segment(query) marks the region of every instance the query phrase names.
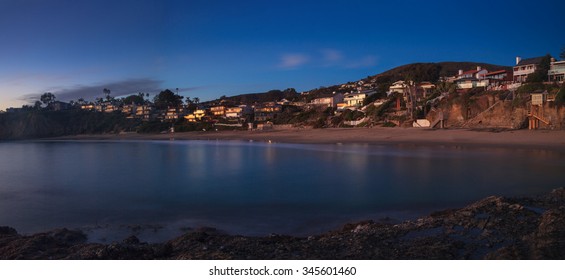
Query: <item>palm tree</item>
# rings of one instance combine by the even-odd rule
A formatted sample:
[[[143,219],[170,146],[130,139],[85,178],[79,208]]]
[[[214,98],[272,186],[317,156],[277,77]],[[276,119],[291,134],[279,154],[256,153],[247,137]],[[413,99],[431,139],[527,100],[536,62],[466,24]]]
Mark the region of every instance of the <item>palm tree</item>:
[[[104,88],[103,91],[104,95],[105,93],[106,99],[108,102],[110,99],[110,93],[111,93],[110,89]]]

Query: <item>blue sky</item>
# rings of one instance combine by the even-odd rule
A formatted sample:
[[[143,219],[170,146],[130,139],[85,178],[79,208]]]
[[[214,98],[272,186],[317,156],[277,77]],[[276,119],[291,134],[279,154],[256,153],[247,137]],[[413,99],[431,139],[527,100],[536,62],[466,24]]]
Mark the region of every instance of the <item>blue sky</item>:
[[[463,1],[310,1],[191,1],[51,0],[0,0],[0,109],[20,106],[38,98],[44,92],[52,92],[61,100],[84,98],[88,101],[103,96],[102,88],[111,88],[113,97],[140,92],[157,93],[161,90],[179,88],[182,95],[208,100],[223,96],[293,87],[300,91],[357,80],[404,64],[416,62],[473,61],[512,66],[517,55],[527,58],[551,54],[556,58],[565,44],[565,2],[556,0],[467,2]]]

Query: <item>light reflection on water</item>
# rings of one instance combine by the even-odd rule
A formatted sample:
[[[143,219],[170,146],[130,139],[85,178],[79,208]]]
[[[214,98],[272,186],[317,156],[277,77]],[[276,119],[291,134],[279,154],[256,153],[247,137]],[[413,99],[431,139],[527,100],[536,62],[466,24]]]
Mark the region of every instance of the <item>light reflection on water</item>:
[[[10,225],[24,234],[61,227],[85,228],[94,241],[114,241],[133,233],[148,242],[171,238],[190,228],[205,226],[217,227],[230,233],[260,235],[272,233],[306,235],[329,230],[347,222],[388,217],[400,219],[411,218],[429,211],[459,206],[490,195],[525,195],[540,194],[562,185],[565,154],[556,151],[432,147],[357,145],[312,145],[252,143],[237,141],[128,141],[111,142],[97,141],[46,141],[0,143],[0,225]]]

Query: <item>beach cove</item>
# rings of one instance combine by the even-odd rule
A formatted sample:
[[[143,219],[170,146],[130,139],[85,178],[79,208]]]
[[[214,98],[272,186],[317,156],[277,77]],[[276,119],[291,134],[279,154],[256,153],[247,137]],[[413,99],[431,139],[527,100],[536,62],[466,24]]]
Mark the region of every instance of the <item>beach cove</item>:
[[[84,135],[44,140],[3,143],[4,148],[32,161],[18,166],[18,160],[3,164],[3,196],[11,199],[3,203],[6,212],[24,207],[17,215],[2,216],[2,224],[18,229],[18,238],[25,238],[56,228],[67,227],[82,244],[128,242],[132,244],[163,244],[175,236],[213,233],[228,239],[241,234],[256,241],[271,235],[292,237],[294,241],[306,237],[327,235],[349,223],[372,220],[368,225],[379,224],[395,225],[413,222],[433,212],[462,207],[487,196],[508,197],[536,197],[559,187],[564,151],[564,134],[560,131],[509,131],[433,130],[391,128],[357,128],[353,129],[302,129],[259,131],[210,131],[148,135],[138,134]],[[31,170],[44,170],[32,174],[20,185],[17,173],[11,180],[9,174],[22,171],[24,165]],[[526,205],[526,209],[541,216],[547,209]],[[439,228],[423,235],[440,233]],[[15,231],[6,229],[14,238]],[[39,215],[43,224],[35,222]],[[120,258],[115,255],[101,258]]]

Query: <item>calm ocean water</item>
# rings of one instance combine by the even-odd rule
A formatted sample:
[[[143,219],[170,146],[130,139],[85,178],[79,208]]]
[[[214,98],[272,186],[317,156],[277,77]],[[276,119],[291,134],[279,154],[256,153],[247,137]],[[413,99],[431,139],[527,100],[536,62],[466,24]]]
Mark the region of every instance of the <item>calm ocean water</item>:
[[[314,234],[333,229],[347,222],[389,217],[400,220],[451,207],[458,207],[490,195],[531,195],[544,193],[564,185],[565,154],[541,149],[533,150],[387,146],[369,145],[308,145],[230,141],[92,141],[37,141],[0,143],[0,225],[10,225],[23,234],[63,227],[84,229],[92,241],[111,242],[135,234],[142,240],[151,242],[168,239],[188,230],[204,226],[215,227],[232,234],[265,235],[272,233],[300,235]]]

